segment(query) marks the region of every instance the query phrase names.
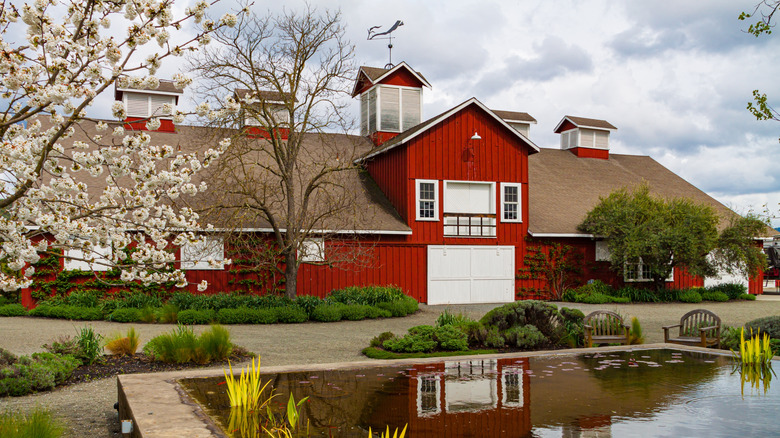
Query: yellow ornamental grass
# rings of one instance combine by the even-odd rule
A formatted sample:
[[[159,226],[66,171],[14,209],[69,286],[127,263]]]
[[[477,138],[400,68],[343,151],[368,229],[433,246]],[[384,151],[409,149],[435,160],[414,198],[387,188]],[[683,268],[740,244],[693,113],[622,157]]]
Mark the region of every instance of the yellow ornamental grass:
[[[392,436],[390,431],[389,426],[387,426],[386,431],[381,434],[381,438],[403,438],[405,437],[405,433],[408,426],[408,423],[399,434],[398,428],[396,428],[394,434],[393,432]],[[371,428],[369,428],[368,437],[369,438],[373,438],[373,434]]]
[[[740,354],[742,363],[747,364],[769,364],[773,357],[773,353],[771,347],[769,335],[765,333],[762,338],[760,335],[760,329],[755,336],[752,336],[752,328],[751,331],[751,338],[746,341],[744,335],[744,327],[741,331]]]
[[[231,407],[241,407],[252,410],[258,409],[265,405],[270,401],[271,397],[261,401],[262,394],[270,382],[270,380],[263,385],[260,378],[260,359],[258,358],[256,367],[254,357],[251,364],[246,370],[242,370],[238,381],[233,373],[232,366],[229,361],[229,373],[225,370],[226,385]]]

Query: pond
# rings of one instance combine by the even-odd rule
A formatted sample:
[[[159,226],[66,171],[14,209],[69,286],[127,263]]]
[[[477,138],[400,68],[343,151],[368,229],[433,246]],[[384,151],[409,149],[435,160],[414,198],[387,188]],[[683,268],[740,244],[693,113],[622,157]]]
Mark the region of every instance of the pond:
[[[734,361],[728,356],[676,350],[634,350],[629,352],[615,352],[562,356],[445,361],[440,363],[312,372],[296,372],[263,376],[276,389],[275,408],[280,410],[292,393],[297,401],[308,395],[309,400],[302,405],[302,418],[321,436],[366,437],[368,428],[381,429],[408,426],[408,437],[460,437],[661,436],[690,437],[779,435],[780,396],[776,388],[743,382],[739,371],[734,372]],[[229,430],[230,408],[222,378],[182,380],[182,384],[229,435],[239,437],[239,432]]]

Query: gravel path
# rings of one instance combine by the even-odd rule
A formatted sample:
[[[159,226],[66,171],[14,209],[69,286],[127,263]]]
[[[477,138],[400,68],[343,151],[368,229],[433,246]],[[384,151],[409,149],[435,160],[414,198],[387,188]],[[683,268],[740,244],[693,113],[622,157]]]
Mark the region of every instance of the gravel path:
[[[476,319],[497,305],[421,306],[421,311],[410,317],[367,321],[328,323],[309,323],[289,325],[241,325],[229,326],[235,343],[261,355],[263,365],[269,366],[299,364],[340,362],[366,360],[359,351],[369,344],[371,338],[384,331],[403,333],[410,327],[422,324],[432,324],[445,307],[456,313],[461,312]],[[68,437],[120,437],[116,411],[112,408],[116,398],[116,380],[111,378],[23,397],[0,399],[0,412],[8,409],[28,410],[36,406],[48,408],[61,417],[69,429]],[[764,296],[753,302],[707,303],[703,304],[631,304],[591,305],[571,303],[555,303],[561,306],[579,308],[586,314],[594,310],[613,310],[628,318],[636,316],[641,323],[648,343],[664,341],[661,326],[676,323],[683,314],[692,309],[704,307],[718,314],[726,325],[738,325],[761,316],[780,315],[780,297]],[[9,318],[0,317],[0,346],[16,354],[29,354],[43,350],[40,346],[62,335],[75,335],[77,329],[88,323],[104,336],[126,330],[130,325],[100,321],[87,323],[83,322],[29,318],[25,317]],[[143,342],[159,334],[171,331],[172,325],[150,324],[135,324]],[[204,326],[196,328],[196,332],[203,330]]]

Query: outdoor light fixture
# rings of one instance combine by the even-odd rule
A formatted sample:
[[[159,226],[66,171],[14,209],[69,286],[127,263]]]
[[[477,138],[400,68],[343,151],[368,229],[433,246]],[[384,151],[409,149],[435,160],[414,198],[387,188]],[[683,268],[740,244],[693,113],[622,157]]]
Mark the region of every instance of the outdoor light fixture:
[[[480,140],[482,139],[476,131],[475,132],[474,134],[471,138],[471,140]]]

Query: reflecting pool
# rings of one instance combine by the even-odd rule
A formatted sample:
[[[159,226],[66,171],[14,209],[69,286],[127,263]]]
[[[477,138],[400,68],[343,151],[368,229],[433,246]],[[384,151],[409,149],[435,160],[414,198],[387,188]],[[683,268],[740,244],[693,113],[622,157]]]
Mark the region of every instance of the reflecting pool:
[[[368,428],[381,429],[408,426],[408,437],[511,437],[658,436],[693,437],[780,436],[780,397],[777,389],[767,385],[753,386],[743,380],[732,359],[728,356],[673,350],[635,350],[629,352],[470,360],[450,360],[438,363],[344,370],[271,374],[265,376],[279,395],[274,400],[275,409],[283,409],[291,392],[297,400],[309,396],[300,411],[304,420],[321,436],[366,437]],[[182,385],[230,436],[243,436],[236,430],[230,430],[230,408],[222,378],[182,380]]]

